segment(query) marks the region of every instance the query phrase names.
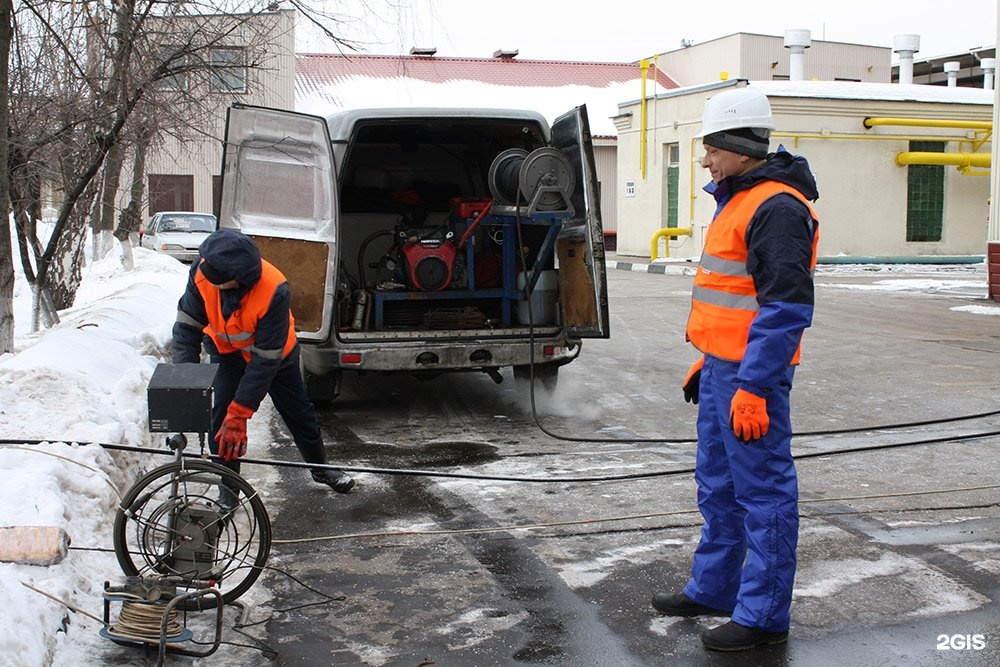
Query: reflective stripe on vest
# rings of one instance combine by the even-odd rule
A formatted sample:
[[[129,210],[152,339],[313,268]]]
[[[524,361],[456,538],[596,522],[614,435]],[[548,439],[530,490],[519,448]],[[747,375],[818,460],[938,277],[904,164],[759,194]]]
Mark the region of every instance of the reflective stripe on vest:
[[[261,278],[242,299],[239,308],[226,319],[222,314],[220,290],[212,284],[198,271],[195,276],[195,284],[204,302],[209,322],[201,330],[211,338],[220,353],[225,354],[240,352],[245,360],[249,362],[251,352],[266,359],[279,360],[291,353],[296,343],[293,314],[289,311],[289,328],[283,348],[263,349],[255,346],[257,324],[267,313],[277,288],[286,281],[284,275],[275,267],[265,260],[261,260],[262,264]]]
[[[746,266],[747,257],[746,232],[752,218],[761,205],[770,198],[783,193],[792,195],[806,206],[814,223],[810,269],[814,270],[817,258],[818,240],[818,217],[810,202],[794,188],[775,181],[765,181],[749,189],[738,192],[728,201],[708,228],[703,253],[695,278],[692,293],[692,306],[687,325],[686,337],[701,352],[732,361],[741,361],[747,345],[750,327],[759,310],[755,286]],[[800,354],[799,348],[792,359],[793,364],[798,363]]]

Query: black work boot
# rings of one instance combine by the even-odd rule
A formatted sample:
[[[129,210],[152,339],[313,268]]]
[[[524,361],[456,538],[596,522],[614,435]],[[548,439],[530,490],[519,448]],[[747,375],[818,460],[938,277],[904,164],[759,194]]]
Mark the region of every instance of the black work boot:
[[[338,493],[347,494],[356,484],[352,477],[340,470],[328,468],[311,468],[311,474],[314,481],[319,483],[326,484]],[[327,461],[322,441],[308,444],[295,443],[304,461],[308,463],[325,465]]]
[[[219,487],[219,495],[217,501],[220,511],[223,516],[228,516],[239,506],[238,491],[231,489],[222,483]]]
[[[778,644],[785,642],[788,636],[788,632],[769,632],[756,628],[747,627],[732,621],[702,633],[701,638],[706,648],[719,651],[739,651],[751,649],[758,646]]]
[[[682,592],[674,593],[658,593],[654,595],[651,602],[653,607],[665,615],[686,617],[701,616],[731,616],[731,612],[708,607],[695,602],[689,598]]]
[[[346,494],[355,486],[355,482],[353,478],[342,471],[334,469],[315,468],[311,470],[311,474],[314,481],[330,486],[336,493]]]

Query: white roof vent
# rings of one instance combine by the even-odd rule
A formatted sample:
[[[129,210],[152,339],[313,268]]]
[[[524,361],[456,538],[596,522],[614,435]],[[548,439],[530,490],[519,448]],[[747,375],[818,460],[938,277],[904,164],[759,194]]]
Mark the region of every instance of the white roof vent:
[[[916,34],[900,34],[894,36],[894,44],[893,48],[894,52],[899,53],[906,51],[912,53],[918,52],[920,48],[920,36]]]
[[[997,58],[982,58],[980,62],[984,77],[983,88],[987,90],[993,90],[994,84],[994,76],[997,66]]]
[[[437,51],[435,47],[418,47],[414,46],[416,47],[411,47],[410,52],[409,50],[410,55],[423,56],[434,56]]]
[[[784,48],[790,48],[799,47],[808,49],[811,45],[811,31],[807,29],[790,29],[785,31],[784,36]]]
[[[805,49],[811,47],[811,34],[809,30],[801,29],[791,29],[785,31],[784,42],[784,47],[790,49],[789,66],[789,79],[793,81],[801,81],[805,79]]]
[[[500,49],[493,52],[493,58],[502,59],[513,59],[519,54],[519,50],[504,50]]]
[[[943,64],[943,69],[947,77],[947,85],[950,87],[956,87],[958,74],[961,68],[961,63],[958,61],[948,61]]]
[[[913,84],[913,56],[919,49],[920,43],[920,39],[919,35],[913,34],[899,34],[894,37],[894,52],[898,54],[900,59],[899,66],[899,76],[898,80],[900,84]]]

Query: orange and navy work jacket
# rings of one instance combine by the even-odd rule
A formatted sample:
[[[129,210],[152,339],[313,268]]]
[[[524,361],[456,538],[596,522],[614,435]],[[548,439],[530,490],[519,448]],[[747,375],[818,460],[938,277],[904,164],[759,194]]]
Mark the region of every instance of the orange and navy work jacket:
[[[783,193],[792,195],[806,206],[815,225],[818,225],[818,216],[809,201],[795,188],[776,181],[768,180],[734,194],[708,228],[702,257],[695,277],[692,298],[692,306],[687,325],[686,338],[701,352],[726,360],[740,362],[746,351],[751,325],[760,309],[753,279],[747,269],[748,252],[746,240],[747,229],[758,208],[770,198]],[[819,228],[813,233],[810,272],[816,268]],[[800,344],[790,363],[798,364],[801,353]]]
[[[283,349],[260,349],[255,346],[257,324],[268,311],[277,288],[286,281],[285,276],[275,267],[265,260],[261,260],[262,268],[261,278],[242,298],[239,308],[227,318],[223,317],[220,292],[198,270],[194,278],[195,285],[203,300],[208,322],[201,330],[211,338],[220,354],[239,352],[248,363],[252,352],[268,360],[279,361],[292,353],[297,341],[294,320],[290,311],[288,334]]]

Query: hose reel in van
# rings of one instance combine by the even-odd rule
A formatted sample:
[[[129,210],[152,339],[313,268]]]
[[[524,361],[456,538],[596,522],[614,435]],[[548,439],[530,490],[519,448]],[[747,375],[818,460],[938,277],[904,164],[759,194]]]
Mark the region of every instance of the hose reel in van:
[[[488,186],[495,201],[501,205],[516,206],[518,202],[528,203],[529,211],[573,211],[570,200],[575,188],[575,173],[567,157],[557,149],[545,147],[529,152],[517,148],[505,150],[496,157],[491,165],[488,176]]]

